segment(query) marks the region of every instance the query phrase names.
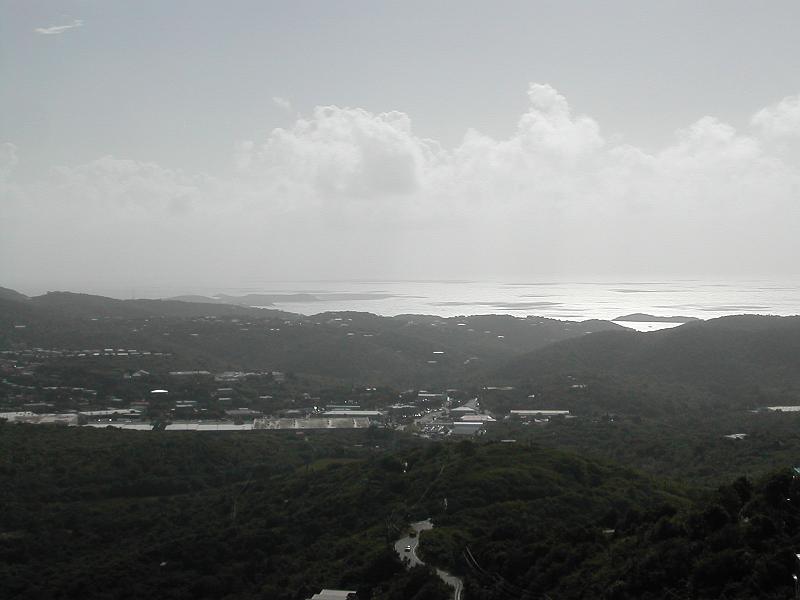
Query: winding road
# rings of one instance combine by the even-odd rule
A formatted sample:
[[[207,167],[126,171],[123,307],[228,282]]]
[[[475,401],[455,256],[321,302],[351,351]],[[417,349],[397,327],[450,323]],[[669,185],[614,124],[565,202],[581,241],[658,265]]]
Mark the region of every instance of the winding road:
[[[418,565],[426,565],[418,556],[417,551],[421,532],[432,529],[433,525],[429,519],[421,521],[417,522],[411,524],[411,528],[415,533],[415,535],[408,535],[396,541],[394,547],[401,560],[407,559],[409,568]],[[434,569],[441,580],[454,589],[453,596],[454,600],[461,600],[463,588],[463,583],[461,579],[439,568]],[[405,551],[407,547],[411,547],[409,551]]]

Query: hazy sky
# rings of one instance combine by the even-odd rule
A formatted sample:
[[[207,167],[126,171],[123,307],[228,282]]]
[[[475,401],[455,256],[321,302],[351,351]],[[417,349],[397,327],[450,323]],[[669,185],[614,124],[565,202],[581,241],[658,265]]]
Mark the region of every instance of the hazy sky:
[[[796,275],[800,241],[800,2],[567,2],[332,2],[0,1],[0,285],[84,289],[101,285],[233,285],[278,279],[435,278],[778,277]]]

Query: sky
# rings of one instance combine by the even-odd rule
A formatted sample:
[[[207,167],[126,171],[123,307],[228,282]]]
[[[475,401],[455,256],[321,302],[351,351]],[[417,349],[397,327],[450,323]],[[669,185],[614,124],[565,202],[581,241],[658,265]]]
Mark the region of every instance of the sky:
[[[182,289],[321,279],[445,279],[774,278],[795,277],[800,211],[800,4],[794,1],[621,2],[454,2],[78,1],[0,0],[0,285],[22,289],[89,289],[169,284]]]

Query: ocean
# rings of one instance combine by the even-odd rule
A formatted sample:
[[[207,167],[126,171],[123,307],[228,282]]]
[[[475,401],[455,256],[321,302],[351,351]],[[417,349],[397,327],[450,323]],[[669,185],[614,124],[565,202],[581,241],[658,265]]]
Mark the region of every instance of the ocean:
[[[402,314],[428,314],[446,317],[479,314],[508,314],[518,316],[532,315],[565,320],[601,319],[614,320],[618,317],[634,313],[644,313],[660,317],[684,316],[705,319],[744,313],[780,315],[800,314],[800,281],[777,281],[755,280],[735,282],[687,280],[649,281],[511,281],[505,282],[428,280],[406,281],[342,281],[280,282],[244,288],[221,290],[217,292],[234,295],[250,293],[281,294],[307,294],[314,298],[293,298],[289,301],[274,301],[270,307],[308,315],[329,311],[362,311],[387,316]],[[674,326],[678,323],[624,321],[619,324],[647,331]]]
[[[563,320],[612,319],[634,313],[643,313],[661,317],[679,316],[706,319],[745,313],[787,316],[800,314],[800,278],[779,280],[712,281],[699,279],[586,281],[381,280],[265,281],[245,283],[241,286],[225,287],[175,285],[145,286],[132,290],[89,285],[80,290],[119,298],[164,298],[192,294],[211,296],[219,294],[238,296],[249,294],[273,295],[266,307],[309,315],[330,311],[360,311],[386,316],[405,314],[425,314],[446,317],[481,314],[531,315]],[[621,325],[645,331],[675,326],[680,323],[619,321]]]

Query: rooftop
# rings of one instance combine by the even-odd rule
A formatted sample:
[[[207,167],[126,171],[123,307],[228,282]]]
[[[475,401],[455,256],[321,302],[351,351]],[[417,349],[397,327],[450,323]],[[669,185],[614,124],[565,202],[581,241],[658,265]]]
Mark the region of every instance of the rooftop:
[[[330,590],[324,589],[312,596],[309,600],[348,600],[356,598],[356,592],[348,590]]]

